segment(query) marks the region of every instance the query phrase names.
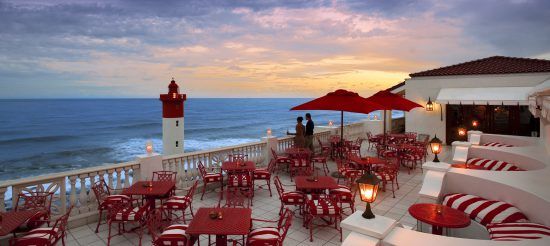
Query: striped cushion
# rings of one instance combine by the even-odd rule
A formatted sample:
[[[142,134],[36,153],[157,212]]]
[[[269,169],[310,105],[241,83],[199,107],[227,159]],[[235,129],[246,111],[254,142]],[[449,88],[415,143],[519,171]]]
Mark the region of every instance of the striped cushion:
[[[375,174],[377,178],[383,181],[392,181],[393,179],[392,175],[390,173],[386,172],[376,172],[373,174]]]
[[[518,241],[526,239],[538,239],[550,236],[550,227],[540,224],[527,222],[525,223],[496,223],[487,225],[487,229],[489,232],[491,240],[502,241]]]
[[[339,168],[339,173],[346,177],[356,177],[360,175],[361,173],[361,171],[356,169],[346,168],[341,168],[340,170]]]
[[[105,209],[109,207],[113,204],[122,202],[123,201],[129,201],[130,199],[130,197],[125,195],[110,195],[106,197],[105,197],[103,201],[101,203],[100,208]]]
[[[165,229],[162,233],[155,241],[155,245],[178,246],[183,246],[187,244],[187,240],[188,240],[186,233],[186,231],[188,227],[188,225],[182,224],[177,224],[175,225],[171,225],[165,228]]]
[[[304,193],[296,191],[293,191],[289,192],[284,192],[282,195],[281,199],[284,203],[291,204],[300,204],[304,202],[305,200],[305,198]]]
[[[527,222],[527,217],[518,209],[510,204],[499,201],[488,200],[477,196],[457,193],[458,194],[450,194],[446,195],[442,203],[442,204],[464,212],[470,216],[470,217],[484,226],[491,223],[510,222]]]
[[[327,199],[320,199],[316,200],[308,200],[307,204],[308,208],[308,213],[312,215],[332,215],[339,214],[340,210],[336,203],[331,200]]]
[[[115,220],[120,221],[137,221],[141,219],[147,209],[147,205],[142,207],[129,208],[125,208],[115,214]]]
[[[220,181],[222,180],[222,174],[220,173],[208,173],[203,177],[203,181],[207,182],[211,182]]]
[[[471,164],[484,167],[485,169],[495,171],[524,171],[524,170],[512,164],[502,161],[494,160],[479,158],[471,158],[467,160],[467,164]]]
[[[388,158],[386,157],[395,157],[397,156],[397,152],[393,150],[383,150],[380,152],[380,156]]]
[[[253,178],[256,179],[270,179],[271,174],[270,173],[268,170],[262,169],[257,169],[253,171]]]
[[[268,242],[273,241],[278,241],[280,237],[279,231],[275,228],[269,227],[265,227],[267,228],[260,228],[252,230],[248,235],[247,239],[248,243],[247,245],[262,245],[262,243],[265,245],[276,245]]]
[[[185,196],[172,196],[163,204],[163,208],[168,209],[186,209],[189,205],[191,203],[191,199],[189,197]]]
[[[49,242],[53,244],[53,242],[61,235],[58,235],[59,229],[57,228],[38,228],[32,230],[24,236],[23,237],[23,238],[28,239],[32,238],[33,240],[46,242],[51,241]]]
[[[292,166],[295,167],[308,167],[309,165],[308,161],[304,159],[294,159],[292,163]]]
[[[320,157],[313,157],[312,160],[313,162],[320,163],[325,163],[327,162],[327,158],[323,156],[318,156]]]
[[[344,185],[339,185],[339,188],[333,189],[330,190],[329,193],[331,195],[337,196],[340,201],[343,202],[348,202],[352,201],[353,194],[351,190],[351,189]]]
[[[421,160],[425,157],[422,155],[418,154],[406,153],[408,154],[404,154],[402,158],[406,160]]]
[[[490,142],[483,144],[483,146],[498,147],[513,147],[515,146],[511,145],[495,142]]]

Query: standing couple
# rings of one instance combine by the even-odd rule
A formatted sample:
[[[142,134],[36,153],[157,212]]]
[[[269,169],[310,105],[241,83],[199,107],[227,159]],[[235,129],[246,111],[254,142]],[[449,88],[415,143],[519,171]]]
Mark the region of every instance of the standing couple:
[[[307,122],[305,127],[305,129],[303,123],[302,125],[303,117],[297,117],[296,132],[297,133],[289,133],[287,130],[287,135],[295,135],[295,147],[301,148],[305,148],[304,147],[309,149],[313,152],[314,151],[313,144],[314,123],[309,112],[305,115]]]

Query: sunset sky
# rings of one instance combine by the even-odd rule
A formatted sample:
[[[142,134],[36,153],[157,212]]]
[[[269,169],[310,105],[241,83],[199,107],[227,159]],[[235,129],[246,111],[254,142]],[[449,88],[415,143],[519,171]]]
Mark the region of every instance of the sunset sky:
[[[0,98],[63,98],[158,97],[174,76],[188,97],[315,97],[338,88],[352,89],[365,96],[405,80],[409,73],[489,56],[500,55],[550,59],[550,1],[522,0],[406,1],[390,0],[322,1],[205,1],[158,1],[16,0],[8,1],[0,0]]]

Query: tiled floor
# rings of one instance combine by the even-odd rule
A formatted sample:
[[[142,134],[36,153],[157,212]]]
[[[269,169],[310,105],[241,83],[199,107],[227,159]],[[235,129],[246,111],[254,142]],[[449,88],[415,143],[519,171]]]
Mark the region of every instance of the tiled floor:
[[[416,202],[418,198],[418,193],[421,188],[423,178],[423,174],[419,168],[408,175],[406,168],[402,168],[398,176],[400,187],[395,193],[396,198],[393,198],[390,190],[384,192],[380,192],[376,201],[372,204],[374,214],[383,215],[399,220],[403,224],[414,228],[416,225],[416,220],[409,215],[407,211],[408,207]],[[309,242],[309,230],[302,226],[302,221],[296,218],[283,244],[291,246],[298,245],[341,245],[337,231],[332,228],[323,228],[314,230],[314,242]],[[86,246],[95,246],[106,245],[108,232],[106,225],[100,226],[100,233],[94,234],[95,224],[90,224],[82,227],[70,229],[67,238],[67,245]],[[273,220],[278,218],[278,214],[280,203],[274,185],[272,185],[273,196],[269,197],[269,192],[265,190],[257,190],[254,199],[253,214],[253,218],[260,218]],[[212,207],[217,205],[218,201],[218,195],[212,192],[206,194],[203,201],[200,200],[200,193],[195,198],[193,204],[195,210],[200,207]],[[138,239],[137,235],[128,233],[123,235],[114,237],[111,242],[111,245],[138,245]],[[356,208],[362,210],[365,205],[357,194],[356,201]],[[145,235],[142,240],[142,245],[151,245],[151,239],[149,235]],[[280,174],[281,181],[285,184],[291,184],[289,177],[284,174]],[[207,236],[201,237],[201,245],[208,245]],[[444,155],[439,157],[444,161],[448,157]],[[330,164],[331,169],[335,169],[335,163]],[[450,149],[446,149],[443,153],[450,153]],[[262,224],[254,224],[253,227],[258,227]],[[367,153],[371,156],[375,153]],[[345,212],[349,213],[349,209]]]

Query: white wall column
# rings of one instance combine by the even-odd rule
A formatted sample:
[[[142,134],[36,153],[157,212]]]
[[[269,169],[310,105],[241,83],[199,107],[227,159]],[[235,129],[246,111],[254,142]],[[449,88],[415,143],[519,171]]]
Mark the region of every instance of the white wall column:
[[[140,163],[140,179],[143,180],[151,180],[153,175],[154,170],[155,171],[161,171],[163,170],[162,161],[162,155],[161,155],[157,153],[151,153],[153,154],[138,155],[136,161]],[[136,180],[133,181],[136,182]]]

